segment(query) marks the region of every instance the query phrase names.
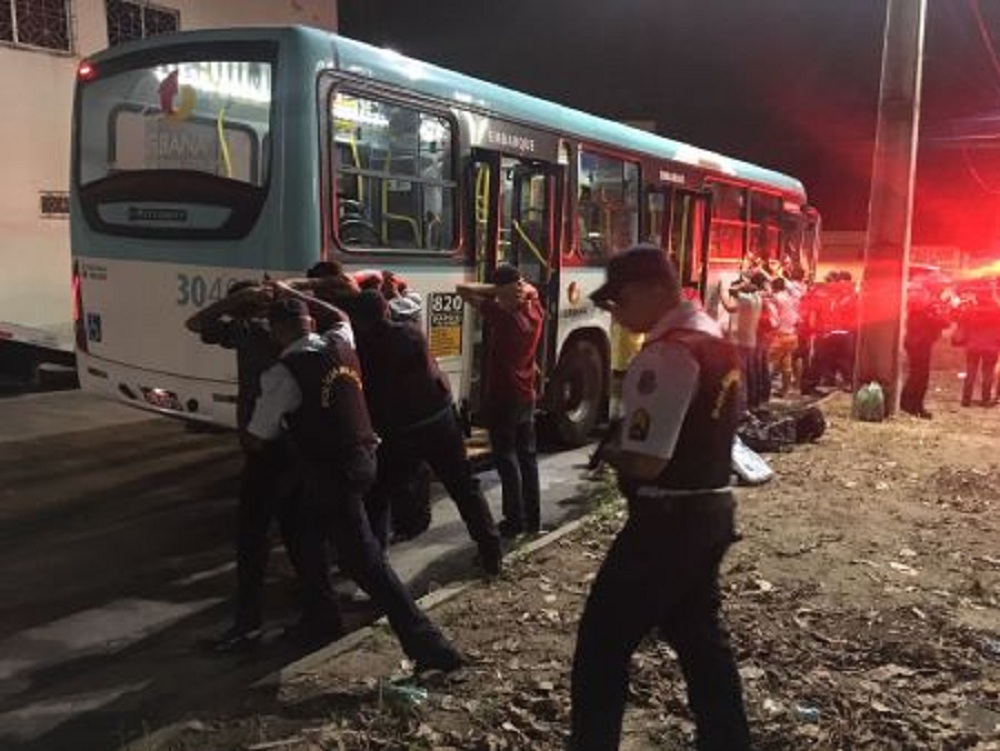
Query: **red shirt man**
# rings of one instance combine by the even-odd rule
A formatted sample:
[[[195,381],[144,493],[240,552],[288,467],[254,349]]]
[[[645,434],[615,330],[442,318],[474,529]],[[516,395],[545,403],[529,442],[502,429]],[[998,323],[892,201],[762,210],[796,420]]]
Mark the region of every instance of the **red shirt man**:
[[[542,333],[543,314],[536,290],[522,278],[519,271],[511,265],[501,264],[493,272],[490,284],[467,284],[458,286],[457,291],[465,301],[479,309],[489,327],[484,400],[484,412],[490,437],[494,461],[501,479],[504,518],[498,526],[502,535],[512,538],[523,532],[537,532],[540,528],[540,498],[534,425],[535,389],[535,356]]]

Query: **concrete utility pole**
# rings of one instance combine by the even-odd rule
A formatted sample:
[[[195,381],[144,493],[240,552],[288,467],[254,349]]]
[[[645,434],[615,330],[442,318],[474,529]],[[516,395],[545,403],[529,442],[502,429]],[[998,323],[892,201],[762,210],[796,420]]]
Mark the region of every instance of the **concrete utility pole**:
[[[855,389],[871,381],[878,381],[885,391],[887,412],[891,414],[898,409],[903,326],[906,308],[906,282],[908,276],[914,182],[918,137],[919,110],[927,0],[887,0],[887,9],[879,104],[863,277],[860,294],[860,320],[854,381]]]

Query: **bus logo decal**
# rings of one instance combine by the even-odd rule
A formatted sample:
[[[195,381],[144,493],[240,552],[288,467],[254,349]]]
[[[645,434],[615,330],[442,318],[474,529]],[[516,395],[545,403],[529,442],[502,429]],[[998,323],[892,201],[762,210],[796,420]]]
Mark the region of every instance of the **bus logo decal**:
[[[196,91],[191,85],[179,85],[179,70],[174,70],[167,75],[160,84],[158,91],[161,109],[165,117],[174,120],[185,120],[189,118],[196,105]],[[179,105],[175,110],[174,101],[179,93],[180,101]]]

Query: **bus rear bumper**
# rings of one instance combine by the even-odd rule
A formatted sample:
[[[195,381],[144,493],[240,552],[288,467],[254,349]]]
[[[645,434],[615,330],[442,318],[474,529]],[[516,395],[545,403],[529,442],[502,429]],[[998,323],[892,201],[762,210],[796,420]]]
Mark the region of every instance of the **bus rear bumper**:
[[[81,389],[94,394],[137,408],[175,418],[227,427],[235,427],[236,383],[191,378],[128,366],[83,353],[77,352],[77,371]]]

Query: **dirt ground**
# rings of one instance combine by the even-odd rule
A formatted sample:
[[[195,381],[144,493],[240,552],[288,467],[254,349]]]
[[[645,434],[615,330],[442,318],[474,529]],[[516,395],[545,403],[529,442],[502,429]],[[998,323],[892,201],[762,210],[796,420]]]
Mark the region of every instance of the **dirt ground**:
[[[744,682],[746,703],[757,749],[1000,749],[1000,408],[958,408],[956,376],[937,373],[929,402],[933,421],[903,417],[876,425],[849,421],[849,398],[839,394],[824,404],[829,430],[817,443],[768,457],[778,476],[768,485],[740,490],[739,524],[745,540],[733,547],[724,572],[725,611]],[[499,582],[477,585],[433,610],[434,616],[474,662],[453,678],[420,686],[404,679],[406,665],[391,635],[382,628],[357,648],[265,696],[251,690],[241,711],[221,717],[209,710],[166,732],[152,733],[133,746],[144,751],[375,749],[560,749],[564,742],[569,710],[569,668],[579,614],[592,577],[624,514],[620,502],[606,499],[578,530],[512,564]],[[692,748],[693,731],[678,667],[670,650],[650,638],[635,658],[623,750]]]

